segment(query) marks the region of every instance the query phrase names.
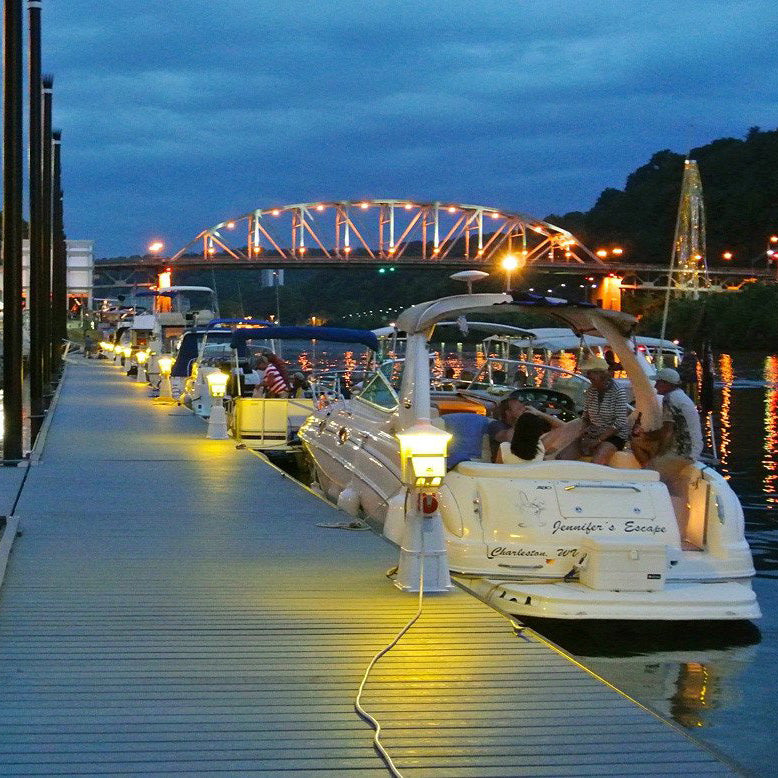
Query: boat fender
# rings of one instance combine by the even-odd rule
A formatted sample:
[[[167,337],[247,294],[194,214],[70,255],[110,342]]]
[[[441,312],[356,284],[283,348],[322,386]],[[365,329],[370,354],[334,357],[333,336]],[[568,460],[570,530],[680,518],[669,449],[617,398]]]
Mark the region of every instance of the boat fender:
[[[387,505],[386,516],[383,529],[384,536],[391,542],[399,546],[402,544],[402,540],[405,524],[405,505],[406,493],[404,489],[387,499]]]
[[[360,498],[358,492],[350,482],[339,494],[337,500],[337,505],[338,509],[342,510],[352,517],[356,517],[359,513],[360,505]]]

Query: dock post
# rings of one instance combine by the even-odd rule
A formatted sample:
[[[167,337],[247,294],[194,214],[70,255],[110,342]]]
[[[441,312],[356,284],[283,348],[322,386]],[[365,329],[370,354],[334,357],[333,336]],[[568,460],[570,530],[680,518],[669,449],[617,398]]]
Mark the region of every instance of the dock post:
[[[421,586],[421,563],[422,557],[424,562],[423,577],[423,588],[425,593],[446,592],[453,588],[450,578],[442,519],[438,509],[437,496],[413,490],[409,493],[406,508],[405,523],[397,574],[394,583],[399,589],[409,592],[418,592]]]

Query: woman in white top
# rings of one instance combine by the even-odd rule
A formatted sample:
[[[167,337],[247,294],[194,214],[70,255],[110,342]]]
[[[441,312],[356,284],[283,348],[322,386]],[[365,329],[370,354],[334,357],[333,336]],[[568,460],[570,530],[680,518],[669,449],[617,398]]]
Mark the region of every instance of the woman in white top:
[[[529,412],[524,412],[516,421],[511,442],[501,442],[496,462],[508,464],[519,464],[543,460],[546,452],[541,437],[552,428],[552,424],[544,416]]]

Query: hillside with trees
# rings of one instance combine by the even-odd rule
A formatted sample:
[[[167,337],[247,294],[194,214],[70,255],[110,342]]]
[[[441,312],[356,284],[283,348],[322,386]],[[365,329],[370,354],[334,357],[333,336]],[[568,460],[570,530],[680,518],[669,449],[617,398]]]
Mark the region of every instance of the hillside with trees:
[[[735,256],[731,263],[744,266],[763,260],[769,235],[778,231],[778,130],[763,131],[755,127],[750,129],[744,139],[722,138],[690,151],[688,157],[697,161],[702,183],[706,211],[708,259],[709,265],[721,264],[723,251],[730,251]],[[604,190],[590,211],[547,216],[547,220],[571,231],[588,246],[621,245],[630,261],[658,264],[669,262],[675,225],[685,155],[664,150],[654,154],[648,162],[629,175],[623,190],[611,188]]]

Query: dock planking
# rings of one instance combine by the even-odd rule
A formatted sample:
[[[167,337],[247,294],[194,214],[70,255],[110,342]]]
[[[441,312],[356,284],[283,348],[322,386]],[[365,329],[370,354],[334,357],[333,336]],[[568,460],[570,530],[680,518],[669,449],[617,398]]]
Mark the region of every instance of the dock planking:
[[[368,661],[416,611],[416,596],[399,593],[382,574],[396,563],[397,551],[371,533],[319,528],[316,524],[342,521],[344,516],[230,441],[206,441],[204,425],[180,407],[151,404],[145,390],[106,364],[85,362],[69,366],[40,465],[31,468],[16,510],[24,534],[15,543],[0,597],[0,772],[4,775],[149,775],[164,774],[384,776],[389,773],[371,747],[372,731],[353,711],[353,698]],[[528,633],[516,636],[508,620],[459,591],[425,598],[423,617],[372,672],[363,705],[381,720],[386,746],[405,776],[442,776],[729,775],[735,771],[682,733],[618,693]]]

